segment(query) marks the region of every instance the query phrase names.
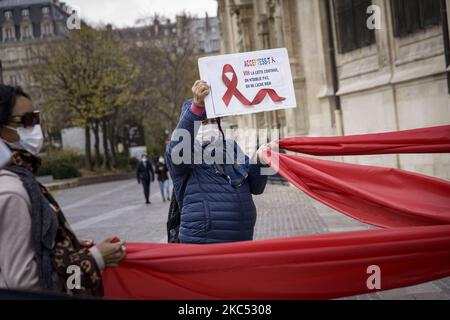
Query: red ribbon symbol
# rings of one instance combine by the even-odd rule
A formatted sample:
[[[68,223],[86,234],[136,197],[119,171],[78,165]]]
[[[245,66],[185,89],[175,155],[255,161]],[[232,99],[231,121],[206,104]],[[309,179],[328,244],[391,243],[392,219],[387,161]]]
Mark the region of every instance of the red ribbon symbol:
[[[222,99],[228,108],[229,103],[234,95],[243,105],[247,106],[251,106],[259,104],[263,101],[266,95],[269,95],[272,101],[277,102],[281,102],[287,99],[279,96],[275,90],[271,89],[261,89],[256,95],[254,99],[250,101],[237,89],[238,79],[234,69],[229,63],[223,66],[222,79],[227,88],[227,90]],[[231,80],[226,76],[226,73],[232,73],[232,76]]]

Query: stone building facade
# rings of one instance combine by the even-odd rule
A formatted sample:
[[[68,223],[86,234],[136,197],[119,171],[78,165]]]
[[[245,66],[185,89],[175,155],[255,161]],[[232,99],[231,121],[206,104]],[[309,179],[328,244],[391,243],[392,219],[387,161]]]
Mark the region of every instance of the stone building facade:
[[[177,25],[179,29],[187,28],[189,33],[193,38],[193,41],[197,42],[200,49],[202,53],[206,55],[217,54],[220,52],[220,37],[219,22],[217,17],[209,17],[206,13],[205,17],[200,18],[196,17],[189,19],[187,23],[182,22],[184,16],[177,16]]]
[[[298,135],[313,136],[346,135],[403,130],[407,129],[450,124],[450,108],[448,79],[450,56],[445,56],[444,34],[448,15],[441,14],[441,1],[437,0],[224,0],[218,0],[218,15],[220,23],[222,54],[284,47],[288,48],[298,108],[229,118],[225,121],[229,127],[248,128],[279,128],[281,137]],[[423,155],[381,155],[334,158],[346,162],[396,167],[450,179],[450,154],[429,154]],[[445,3],[450,9],[450,0]]]
[[[61,36],[67,31],[66,22],[68,17],[67,8],[64,4],[54,0],[1,0],[0,5],[0,59],[2,63],[2,79],[5,84],[22,86],[27,91],[32,93],[33,97],[38,97],[39,95],[29,74],[29,69],[36,61],[36,53],[40,45],[49,40],[56,39]]]
[[[168,19],[164,20],[158,17],[152,18],[150,22],[143,26],[138,26],[120,29],[116,30],[123,39],[136,45],[141,45],[150,39],[156,40],[169,37],[175,35],[179,39],[187,38],[196,45],[196,50],[202,55],[220,54],[220,37],[219,22],[217,17],[209,17],[206,13],[205,17],[193,17],[185,15],[177,15],[174,21]]]

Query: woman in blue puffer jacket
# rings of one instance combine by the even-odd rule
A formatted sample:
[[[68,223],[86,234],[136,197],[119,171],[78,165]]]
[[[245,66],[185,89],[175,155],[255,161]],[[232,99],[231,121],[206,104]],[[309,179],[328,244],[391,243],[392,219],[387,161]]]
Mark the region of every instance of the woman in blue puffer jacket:
[[[182,202],[179,238],[182,243],[191,243],[202,244],[252,240],[256,217],[256,208],[251,195],[263,194],[267,181],[267,175],[261,175],[261,168],[266,166],[261,163],[261,149],[255,156],[257,161],[251,161],[240,149],[235,141],[225,141],[223,132],[220,126],[220,119],[206,119],[206,114],[204,106],[204,99],[209,93],[209,88],[205,81],[197,81],[192,88],[194,99],[186,101],[183,105],[179,122],[166,151],[167,162],[174,186],[176,199],[178,203]],[[209,154],[215,159],[222,159],[225,161],[213,161],[202,156],[200,161],[194,160],[194,151]],[[183,184],[185,184],[184,198],[182,200]],[[195,127],[194,122],[201,125]]]

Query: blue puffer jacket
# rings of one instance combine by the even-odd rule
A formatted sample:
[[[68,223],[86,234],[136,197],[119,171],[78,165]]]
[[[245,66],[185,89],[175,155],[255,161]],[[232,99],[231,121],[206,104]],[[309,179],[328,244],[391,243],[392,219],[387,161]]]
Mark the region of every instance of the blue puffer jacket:
[[[188,178],[181,214],[181,221],[179,238],[182,243],[214,243],[252,240],[256,217],[256,209],[251,194],[260,194],[264,191],[268,177],[260,174],[261,164],[249,164],[249,158],[245,156],[246,164],[230,165],[206,164],[204,160],[199,164],[192,165],[183,163],[179,164],[173,164],[171,152],[175,148],[174,152],[179,152],[179,144],[183,138],[177,139],[174,135],[166,151],[166,159],[174,185],[176,197],[179,203],[181,195],[183,182]],[[194,121],[203,121],[207,116],[198,116],[190,110],[191,100],[184,102],[181,118],[176,129],[183,129],[190,133],[191,141],[190,146],[194,146]],[[232,142],[239,153],[240,150],[236,143]]]

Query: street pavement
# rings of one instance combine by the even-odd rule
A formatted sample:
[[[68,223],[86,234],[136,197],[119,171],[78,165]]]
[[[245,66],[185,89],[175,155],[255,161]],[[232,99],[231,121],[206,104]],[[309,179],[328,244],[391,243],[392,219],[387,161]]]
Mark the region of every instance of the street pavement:
[[[129,242],[166,242],[166,225],[169,202],[163,202],[160,193],[158,183],[154,182],[151,187],[151,205],[145,204],[142,188],[135,180],[124,180],[80,187],[58,191],[54,193],[72,227],[80,239],[91,239],[98,242],[106,238],[116,236]],[[365,230],[372,228],[333,210],[308,197],[294,187],[268,184],[264,194],[254,197],[258,212],[258,217],[255,230],[255,240],[332,232],[341,232],[359,230]],[[373,293],[343,299],[450,299],[450,278],[415,286]]]

